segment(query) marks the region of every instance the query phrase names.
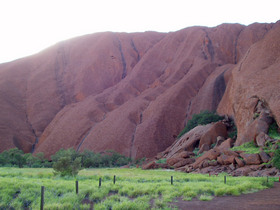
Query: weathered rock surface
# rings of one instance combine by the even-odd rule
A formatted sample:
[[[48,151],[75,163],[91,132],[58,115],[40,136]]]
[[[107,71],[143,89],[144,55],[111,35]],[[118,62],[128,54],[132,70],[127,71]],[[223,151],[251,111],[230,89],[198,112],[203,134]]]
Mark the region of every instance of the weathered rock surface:
[[[237,163],[238,167],[243,167],[245,164],[242,159],[241,159],[237,157],[235,157],[235,162]]]
[[[0,65],[0,152],[16,146],[28,153],[35,148],[35,152],[43,152],[49,157],[61,148],[73,148],[79,151],[89,149],[98,152],[109,150],[114,150],[132,158],[151,157],[171,146],[171,150],[164,155],[171,157],[178,152],[191,151],[200,144],[201,137],[207,130],[203,129],[195,135],[184,136],[184,140],[175,142],[176,137],[192,114],[206,109],[214,110],[218,107],[219,113],[231,115],[235,120],[238,128],[237,144],[252,140],[261,132],[265,133],[272,116],[280,126],[279,89],[280,22],[274,24],[254,24],[247,27],[237,24],[224,24],[213,28],[193,27],[166,34],[153,32],[137,33],[132,34],[107,32],[84,36],[62,42],[33,56]],[[253,115],[257,112],[256,107],[260,100],[264,107],[255,120]],[[217,136],[213,137],[205,136],[201,142],[216,143]],[[252,135],[249,130],[254,131]]]
[[[262,162],[261,161],[259,154],[249,154],[241,153],[240,155],[244,160],[247,166],[248,165],[258,165]]]
[[[230,149],[233,145],[234,141],[233,139],[229,138],[228,139],[222,142],[217,148],[218,148],[222,151]]]
[[[230,156],[223,154],[221,155],[217,158],[217,162],[222,165],[229,165],[234,163],[235,161],[235,156]]]
[[[267,163],[270,161],[270,158],[268,154],[263,151],[259,153],[259,155],[261,159],[262,162]]]
[[[234,117],[238,132],[238,137],[235,145],[240,145],[246,142],[255,141],[257,136],[261,133],[267,133],[268,127],[272,117],[276,120],[279,127],[280,123],[280,103],[279,98],[280,82],[279,84],[280,76],[279,72],[280,62],[279,58],[280,54],[280,39],[279,35],[280,31],[280,22],[277,22],[268,33],[262,33],[264,38],[250,47],[241,60],[232,71],[232,75],[229,81],[224,95],[218,107],[218,112],[221,114],[227,114]]]
[[[216,142],[218,136],[227,137],[227,128],[225,124],[221,122],[216,122],[218,123],[214,123],[214,125],[204,134],[203,135],[200,140],[199,144],[199,148],[201,148],[204,144],[209,146],[209,147]]]
[[[192,166],[194,167],[192,168],[198,168],[201,163],[205,160],[216,160],[219,155],[221,154],[219,149],[215,148],[213,149],[212,149],[203,154],[202,156],[197,158],[195,162],[194,162]]]
[[[185,134],[179,139],[172,144],[165,152],[167,158],[169,158],[175,156],[175,155],[180,153],[183,151],[187,151],[192,152],[199,144],[199,142],[204,133],[206,133],[213,125],[214,124],[210,124],[206,125],[200,125],[194,128],[190,131]]]

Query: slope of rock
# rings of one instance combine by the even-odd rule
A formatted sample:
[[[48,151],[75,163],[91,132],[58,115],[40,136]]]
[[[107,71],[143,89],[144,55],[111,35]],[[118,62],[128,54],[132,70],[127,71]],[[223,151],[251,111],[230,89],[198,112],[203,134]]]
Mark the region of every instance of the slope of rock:
[[[232,75],[221,102],[218,108],[218,112],[222,114],[227,114],[233,116],[238,130],[238,137],[236,143],[238,145],[255,140],[258,135],[263,132],[267,134],[269,125],[273,119],[280,125],[280,102],[279,97],[280,83],[279,85],[280,75],[279,71],[280,67],[280,26],[280,21],[274,25],[274,26],[265,36],[262,40],[251,46],[243,58],[233,70]]]
[[[99,33],[80,37],[60,43],[36,55],[5,64],[0,65],[0,133],[1,151],[16,146],[28,153],[35,147],[35,152],[44,152],[48,157],[60,149],[73,147],[80,152],[87,149],[99,152],[111,149],[133,158],[150,157],[170,146],[183,127],[186,119],[203,109],[216,110],[221,99],[223,105],[219,104],[219,112],[234,115],[235,110],[231,110],[231,102],[236,103],[233,98],[235,88],[230,88],[235,82],[237,69],[255,62],[253,59],[247,62],[249,51],[254,52],[252,44],[269,36],[268,32],[279,30],[279,24],[254,24],[247,27],[237,24],[224,24],[214,28],[198,27],[187,28],[179,31],[165,34],[152,32],[130,34],[122,33]],[[277,111],[272,111],[278,123],[279,114]],[[276,59],[268,64],[277,63],[277,52],[275,52]],[[277,95],[271,95],[271,100],[277,100]],[[244,125],[238,123],[238,128]],[[270,38],[278,41],[277,37]],[[255,68],[253,64],[250,68]]]

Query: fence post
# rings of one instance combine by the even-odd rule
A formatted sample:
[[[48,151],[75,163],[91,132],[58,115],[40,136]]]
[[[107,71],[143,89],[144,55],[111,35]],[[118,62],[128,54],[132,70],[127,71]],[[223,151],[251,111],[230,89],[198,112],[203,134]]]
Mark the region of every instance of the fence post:
[[[173,185],[173,176],[171,176],[171,185]]]
[[[44,186],[41,186],[41,203],[40,210],[43,210],[44,208]]]
[[[224,176],[224,182],[226,185],[226,176]]]
[[[113,183],[115,184],[116,180],[116,175],[114,175]]]
[[[78,181],[76,181],[76,193],[77,195],[79,190],[78,189]]]
[[[102,180],[100,176],[99,181],[99,187],[100,189],[101,185]]]

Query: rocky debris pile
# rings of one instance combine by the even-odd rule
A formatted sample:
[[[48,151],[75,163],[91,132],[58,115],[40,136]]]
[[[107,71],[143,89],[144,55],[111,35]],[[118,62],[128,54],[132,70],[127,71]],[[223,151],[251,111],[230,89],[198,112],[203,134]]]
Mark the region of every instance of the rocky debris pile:
[[[203,126],[199,125],[184,135],[174,143],[174,144],[164,151],[158,154],[155,158],[151,160],[142,167],[143,169],[172,168],[179,171],[187,172],[217,174],[223,172],[229,173],[234,176],[280,176],[280,171],[271,165],[270,163],[274,154],[271,152],[265,151],[265,145],[270,144],[271,148],[277,149],[279,141],[271,138],[266,134],[259,135],[255,144],[258,146],[259,152],[254,152],[253,154],[249,154],[244,151],[234,151],[233,147],[235,142],[235,140],[231,138],[227,138],[227,133],[229,122],[229,119]],[[163,159],[166,163],[160,163]]]

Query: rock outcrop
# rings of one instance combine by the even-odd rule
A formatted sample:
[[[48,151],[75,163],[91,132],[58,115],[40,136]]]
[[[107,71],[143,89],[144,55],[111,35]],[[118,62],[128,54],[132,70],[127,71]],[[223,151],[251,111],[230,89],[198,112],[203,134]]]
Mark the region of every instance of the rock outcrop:
[[[239,24],[224,24],[214,28],[192,27],[170,33],[162,33],[150,32],[129,34],[125,33],[99,33],[80,37],[60,43],[33,56],[0,65],[0,152],[10,148],[17,147],[27,152],[43,152],[49,157],[61,148],[74,148],[79,151],[87,149],[99,152],[107,150],[113,150],[133,158],[152,157],[169,147],[174,148],[175,153],[168,153],[170,159],[177,152],[190,151],[197,147],[202,136],[208,129],[197,132],[199,136],[191,135],[181,142],[185,149],[181,149],[175,140],[187,121],[195,113],[205,110],[217,110],[221,114],[226,114],[234,118],[238,129],[237,145],[253,140],[262,132],[266,134],[270,121],[275,120],[280,126],[279,85],[280,22],[273,24],[253,24],[247,27]],[[217,135],[227,138],[220,127],[219,132],[211,131],[211,136],[205,136],[201,142],[209,147],[216,142]],[[192,142],[186,139],[191,138]]]
[[[257,136],[267,134],[269,125],[273,119],[280,125],[280,104],[279,97],[280,83],[279,85],[280,77],[279,71],[280,63],[279,57],[280,55],[280,39],[279,35],[280,31],[280,22],[277,22],[272,28],[264,37],[264,38],[250,47],[242,59],[233,70],[224,95],[218,107],[218,112],[221,114],[227,114],[233,116],[238,130],[238,137],[236,143],[238,145],[255,140],[262,144]]]

